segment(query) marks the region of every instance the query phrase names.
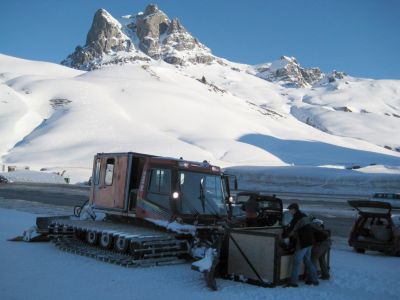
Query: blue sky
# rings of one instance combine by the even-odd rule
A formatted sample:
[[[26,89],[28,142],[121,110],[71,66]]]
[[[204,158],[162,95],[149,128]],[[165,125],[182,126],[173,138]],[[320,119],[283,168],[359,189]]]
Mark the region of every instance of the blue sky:
[[[277,59],[282,55],[295,56],[301,64],[307,67],[317,66],[326,72],[336,69],[354,76],[381,79],[400,79],[400,0],[306,0],[203,0],[199,1],[181,0],[159,0],[154,2],[171,18],[178,17],[186,28],[203,43],[213,50],[213,54],[241,63],[256,64]],[[143,10],[150,1],[132,0],[40,0],[36,1],[24,0],[1,0],[0,5],[0,53],[30,59],[59,62],[72,52],[78,44],[83,45],[95,11],[99,8],[104,8],[117,18],[123,15],[136,13]]]

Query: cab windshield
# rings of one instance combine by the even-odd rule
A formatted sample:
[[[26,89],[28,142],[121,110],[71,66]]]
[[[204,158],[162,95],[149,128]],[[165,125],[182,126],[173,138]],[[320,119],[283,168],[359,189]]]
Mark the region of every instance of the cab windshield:
[[[218,215],[226,215],[227,211],[225,203],[225,190],[223,187],[223,183],[221,176],[208,174],[184,171],[179,171],[178,177],[181,196],[181,213],[186,214],[195,214]]]

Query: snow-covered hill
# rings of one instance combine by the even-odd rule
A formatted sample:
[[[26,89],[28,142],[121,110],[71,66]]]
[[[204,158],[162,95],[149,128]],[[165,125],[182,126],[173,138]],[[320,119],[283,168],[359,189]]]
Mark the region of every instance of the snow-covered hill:
[[[28,165],[35,169],[67,170],[72,181],[85,180],[89,176],[93,154],[105,151],[134,151],[197,160],[206,159],[223,166],[332,166],[337,168],[357,165],[362,167],[371,165],[400,166],[400,80],[377,80],[354,78],[339,72],[324,74],[316,68],[304,69],[294,58],[284,57],[275,62],[253,66],[235,63],[214,56],[208,48],[192,37],[176,19],[172,21],[156,7],[150,5],[142,15],[124,17],[125,23],[120,23],[104,10],[97,12],[85,46],[79,48],[63,63],[82,70],[77,70],[55,64],[27,61],[0,54],[0,155],[3,163]]]

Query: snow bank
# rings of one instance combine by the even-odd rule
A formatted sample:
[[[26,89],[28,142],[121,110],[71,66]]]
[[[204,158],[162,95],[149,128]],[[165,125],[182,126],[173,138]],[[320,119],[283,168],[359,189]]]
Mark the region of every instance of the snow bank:
[[[0,175],[1,175],[7,178],[9,182],[22,183],[26,182],[37,183],[44,183],[61,184],[65,184],[66,182],[62,176],[56,174],[36,171],[15,171],[13,172],[8,172],[0,173]]]
[[[302,192],[327,194],[370,195],[375,192],[379,191],[384,192],[395,192],[399,190],[400,186],[400,174],[393,169],[391,173],[386,173],[382,166],[361,171],[357,170],[351,170],[334,168],[318,167],[298,167],[294,166],[284,167],[264,167],[244,166],[242,167],[232,167],[224,169],[226,173],[238,175],[239,190],[249,190],[285,192]],[[378,173],[379,170],[384,173]],[[376,172],[370,171],[375,170]]]
[[[320,287],[311,287],[302,285],[297,289],[286,289],[279,287],[271,289],[258,287],[226,280],[217,279],[219,290],[215,292],[208,290],[205,286],[202,274],[190,270],[190,264],[146,268],[130,269],[63,252],[48,243],[33,243],[9,242],[5,240],[16,235],[34,223],[36,215],[4,209],[0,209],[0,281],[0,299],[38,299],[42,300],[51,299],[157,299],[278,299],[324,299],[329,300],[343,299],[362,300],[375,299],[396,300],[400,293],[399,278],[400,259],[394,257],[388,257],[378,254],[357,254],[349,250],[333,250],[331,254],[332,280],[320,282]]]

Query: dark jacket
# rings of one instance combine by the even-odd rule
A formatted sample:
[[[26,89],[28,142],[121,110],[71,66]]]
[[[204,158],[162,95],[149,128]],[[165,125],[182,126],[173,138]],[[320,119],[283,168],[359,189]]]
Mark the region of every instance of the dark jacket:
[[[310,219],[307,215],[300,211],[297,211],[294,215],[287,232],[287,235],[295,237],[297,239],[298,247],[302,249],[314,245],[314,233],[311,224]]]
[[[315,243],[319,244],[330,239],[330,232],[327,230],[326,230],[319,225],[315,224],[311,224],[312,230],[313,230],[314,238]]]

